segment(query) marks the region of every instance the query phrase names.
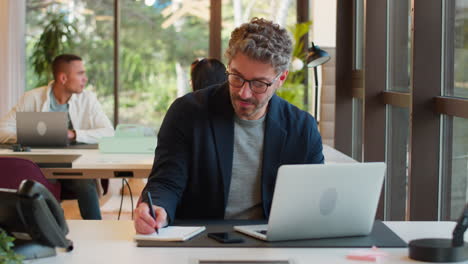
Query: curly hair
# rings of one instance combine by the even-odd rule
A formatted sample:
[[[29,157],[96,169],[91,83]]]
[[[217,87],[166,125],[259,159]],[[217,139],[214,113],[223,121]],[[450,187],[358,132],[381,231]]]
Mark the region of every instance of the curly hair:
[[[270,63],[275,69],[277,73],[287,70],[291,61],[292,49],[292,41],[290,36],[286,29],[282,28],[271,21],[260,18],[254,18],[248,23],[243,24],[232,32],[228,47],[226,50],[225,54],[229,64],[238,52],[240,52],[254,60],[260,61],[264,63]]]

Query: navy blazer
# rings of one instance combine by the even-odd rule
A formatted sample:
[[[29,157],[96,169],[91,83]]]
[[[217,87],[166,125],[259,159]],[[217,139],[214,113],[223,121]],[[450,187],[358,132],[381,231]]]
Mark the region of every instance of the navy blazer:
[[[155,204],[163,207],[167,211],[170,223],[175,219],[223,219],[228,198],[232,170],[234,133],[234,111],[230,100],[228,84],[224,84],[190,93],[174,101],[166,114],[159,132],[153,167],[141,199],[146,202],[146,191],[150,191]],[[263,152],[261,192],[264,216],[268,218],[278,169],[281,164],[304,164],[323,163],[322,143],[315,119],[308,113],[299,109],[274,94],[269,103],[266,117]]]

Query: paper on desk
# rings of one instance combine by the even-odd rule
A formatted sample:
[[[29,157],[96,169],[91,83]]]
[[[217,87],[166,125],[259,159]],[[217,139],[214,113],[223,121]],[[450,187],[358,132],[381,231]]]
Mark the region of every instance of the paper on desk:
[[[185,241],[204,231],[206,229],[205,226],[167,226],[169,227],[162,228],[158,230],[159,234],[155,232],[151,234],[147,235],[139,234],[135,234],[134,238],[136,241],[141,240],[164,241]]]

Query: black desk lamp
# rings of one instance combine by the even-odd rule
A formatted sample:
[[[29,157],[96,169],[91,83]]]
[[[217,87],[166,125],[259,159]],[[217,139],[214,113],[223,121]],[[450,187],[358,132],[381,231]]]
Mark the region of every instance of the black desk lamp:
[[[415,260],[431,262],[459,262],[468,260],[468,245],[464,241],[464,234],[468,227],[468,204],[466,204],[465,208],[454,229],[452,235],[452,239],[435,238],[421,239],[413,240],[409,242],[409,257]]]
[[[325,51],[321,49],[312,42],[312,46],[308,49],[308,53],[306,57],[306,63],[307,67],[315,69],[314,70],[315,92],[314,116],[314,118],[318,121],[317,113],[318,111],[318,81],[317,66],[319,66],[325,63],[331,59],[330,55]]]

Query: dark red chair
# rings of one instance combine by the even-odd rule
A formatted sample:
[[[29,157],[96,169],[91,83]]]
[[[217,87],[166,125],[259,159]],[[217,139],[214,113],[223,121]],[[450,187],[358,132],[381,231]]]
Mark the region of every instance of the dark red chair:
[[[22,180],[27,179],[36,181],[40,183],[46,187],[54,196],[60,202],[60,198],[61,188],[60,183],[52,183],[47,180],[40,169],[36,164],[29,160],[13,157],[0,157],[0,188],[18,189],[20,184]]]

